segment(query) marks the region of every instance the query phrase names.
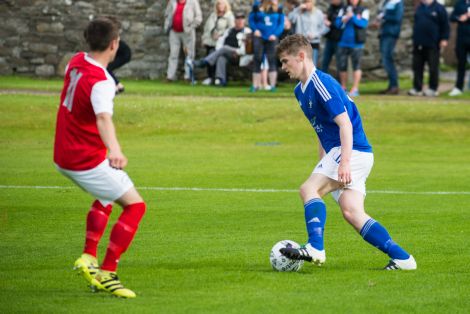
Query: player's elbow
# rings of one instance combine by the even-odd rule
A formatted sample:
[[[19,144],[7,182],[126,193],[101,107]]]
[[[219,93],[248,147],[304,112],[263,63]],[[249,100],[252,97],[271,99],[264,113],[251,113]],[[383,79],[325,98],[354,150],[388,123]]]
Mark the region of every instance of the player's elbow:
[[[111,114],[104,112],[102,113],[98,113],[96,116],[97,121],[111,121],[112,119],[112,118]]]

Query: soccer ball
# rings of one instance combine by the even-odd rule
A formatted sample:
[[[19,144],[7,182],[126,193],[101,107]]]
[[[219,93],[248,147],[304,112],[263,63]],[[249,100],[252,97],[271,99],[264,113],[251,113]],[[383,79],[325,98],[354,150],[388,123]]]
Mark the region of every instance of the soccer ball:
[[[296,248],[300,248],[299,244],[293,241],[289,240],[282,240],[275,244],[271,250],[270,255],[270,261],[273,269],[282,272],[286,272],[299,271],[303,265],[304,261],[302,260],[293,260],[286,257],[280,253],[280,249],[288,247]]]

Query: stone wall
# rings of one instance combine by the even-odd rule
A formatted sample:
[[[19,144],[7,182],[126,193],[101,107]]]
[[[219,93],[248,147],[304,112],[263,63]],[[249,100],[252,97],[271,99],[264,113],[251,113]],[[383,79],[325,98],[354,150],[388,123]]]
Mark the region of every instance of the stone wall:
[[[108,0],[86,1],[64,0],[0,0],[0,18],[2,22],[0,29],[0,74],[20,74],[35,75],[44,77],[62,75],[64,68],[70,57],[74,52],[87,49],[82,37],[83,30],[90,19],[98,15],[115,15],[122,21],[123,27],[122,37],[130,46],[133,51],[133,60],[118,71],[119,76],[141,78],[161,78],[165,77],[169,49],[167,36],[163,32],[163,18],[167,0]],[[402,35],[397,47],[397,60],[400,71],[409,70],[411,62],[411,32],[414,0],[405,0],[406,11],[402,31]],[[369,30],[363,62],[363,68],[366,75],[384,75],[379,65],[380,56],[378,52],[377,31]],[[249,12],[252,0],[231,0],[233,9]],[[200,0],[204,20],[212,10],[212,0]],[[365,0],[362,2],[371,9],[372,19],[375,15],[377,1]],[[327,0],[317,0],[319,7],[326,8]],[[204,54],[205,49],[198,47],[197,52],[199,57]],[[202,26],[198,30],[197,38],[200,42]]]

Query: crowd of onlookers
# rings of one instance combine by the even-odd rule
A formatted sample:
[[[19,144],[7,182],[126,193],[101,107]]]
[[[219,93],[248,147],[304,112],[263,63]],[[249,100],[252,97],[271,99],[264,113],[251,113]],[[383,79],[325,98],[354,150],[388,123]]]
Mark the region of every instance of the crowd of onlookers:
[[[380,44],[381,63],[388,77],[388,87],[380,93],[391,95],[399,94],[399,78],[394,62],[394,50],[400,34],[404,11],[404,0],[381,0],[373,21],[368,8],[362,6],[361,0],[329,0],[329,5],[325,13],[318,7],[315,0],[285,0],[282,4],[277,0],[266,0],[254,1],[251,12],[232,12],[230,0],[215,0],[213,8],[204,24],[198,0],[169,0],[165,12],[164,30],[168,34],[170,50],[166,77],[168,81],[176,81],[180,50],[185,53],[184,78],[194,82],[194,68],[207,68],[207,76],[201,83],[205,85],[226,86],[228,78],[227,66],[251,67],[252,75],[251,93],[262,89],[276,91],[278,68],[278,60],[276,54],[277,45],[282,38],[291,34],[302,34],[308,39],[313,49],[313,61],[317,68],[336,77],[351,97],[359,96],[362,73],[361,61],[367,36],[366,31],[369,26],[378,29]],[[413,50],[412,54],[413,88],[407,92],[411,95],[437,96],[439,84],[439,63],[442,49],[447,46],[450,30],[450,22],[457,22],[457,38],[455,50],[458,62],[456,83],[449,95],[453,96],[462,95],[467,57],[470,53],[470,0],[457,0],[449,18],[445,7],[436,0],[421,0],[415,9],[413,31]],[[205,49],[204,58],[196,59],[196,29],[203,24],[202,43]],[[426,63],[429,69],[429,83],[427,89],[423,89],[423,76]],[[348,85],[348,66],[352,68],[352,83]],[[332,69],[332,59],[335,59],[336,68]]]

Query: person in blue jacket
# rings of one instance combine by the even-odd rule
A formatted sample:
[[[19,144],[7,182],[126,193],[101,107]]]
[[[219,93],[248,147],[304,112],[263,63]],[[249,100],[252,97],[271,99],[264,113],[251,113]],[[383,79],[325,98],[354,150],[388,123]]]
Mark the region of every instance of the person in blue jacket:
[[[263,54],[267,58],[269,66],[268,79],[271,87],[271,91],[276,91],[275,87],[277,82],[277,71],[276,48],[279,42],[279,38],[283,32],[284,28],[284,15],[282,11],[282,6],[279,5],[277,0],[264,0],[261,2],[256,1],[253,6],[253,9],[249,16],[249,25],[253,32],[253,51],[254,55],[253,82],[250,91],[255,92],[260,88],[261,82],[261,65],[263,61]]]
[[[457,28],[457,37],[455,49],[456,55],[458,60],[457,79],[455,86],[449,94],[451,96],[457,96],[462,94],[464,86],[465,73],[465,69],[467,61],[467,55],[470,55],[470,0],[458,0],[455,5],[450,17],[450,21],[458,23]],[[470,76],[469,78],[469,85],[470,83]]]
[[[361,5],[361,0],[348,0],[348,5],[342,9],[341,9],[335,22],[336,26],[344,31],[338,44],[338,67],[341,85],[346,91],[347,78],[348,58],[350,55],[353,69],[353,84],[348,94],[351,97],[359,96],[359,85],[361,80],[362,74],[360,63],[363,54],[365,39],[366,41],[366,31],[369,21],[370,11]]]
[[[399,85],[397,72],[394,63],[393,56],[396,44],[400,34],[404,10],[404,5],[403,0],[384,0],[379,8],[379,11],[375,25],[380,27],[379,32],[381,60],[383,66],[388,75],[389,83],[387,89],[379,93],[383,94],[390,95],[395,95],[399,94]]]
[[[413,88],[407,92],[412,96],[426,96],[433,97],[438,96],[439,74],[440,54],[440,50],[447,46],[450,31],[448,15],[445,7],[435,0],[422,0],[416,9],[414,16],[413,37]],[[427,62],[429,69],[429,88],[423,91],[423,79],[424,67]]]

